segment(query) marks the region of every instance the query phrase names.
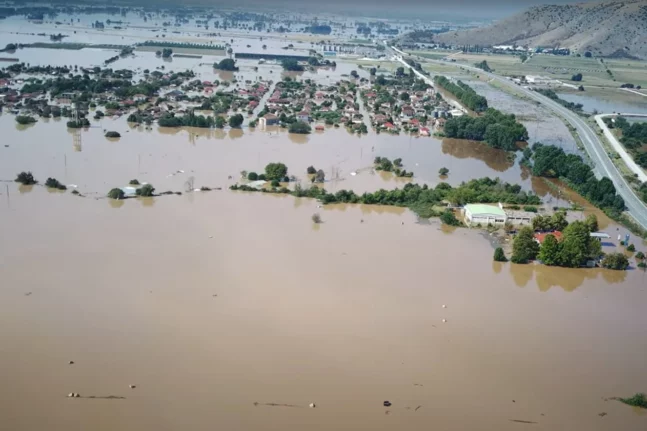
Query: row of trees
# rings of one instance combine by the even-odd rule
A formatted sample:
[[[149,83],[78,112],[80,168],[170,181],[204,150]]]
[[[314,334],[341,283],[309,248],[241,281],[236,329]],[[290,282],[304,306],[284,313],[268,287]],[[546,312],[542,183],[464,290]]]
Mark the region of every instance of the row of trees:
[[[463,183],[456,188],[446,183],[441,183],[434,188],[428,186],[411,183],[405,185],[403,189],[387,190],[382,189],[372,193],[357,194],[351,190],[341,190],[335,193],[328,193],[325,189],[314,187],[306,189],[297,185],[294,191],[282,188],[272,192],[291,194],[297,197],[309,197],[317,199],[324,203],[351,203],[376,204],[393,206],[408,207],[422,217],[440,216],[439,207],[446,206],[445,202],[461,205],[474,202],[487,203],[501,202],[505,203],[538,205],[542,202],[535,194],[522,192],[520,186],[505,183],[498,179],[482,178]],[[244,185],[232,185],[231,190],[258,191],[258,189]],[[267,188],[259,191],[268,192]]]
[[[239,128],[245,120],[242,114],[235,114],[230,117],[228,121],[221,116],[210,116],[196,115],[192,110],[189,113],[183,116],[176,116],[172,113],[166,113],[158,119],[158,124],[163,127],[187,127],[210,128],[214,127],[219,128],[223,128],[228,123],[231,128]],[[141,116],[131,114],[128,118],[128,122],[140,122]]]
[[[516,121],[516,117],[513,114],[507,115],[493,108],[488,108],[483,116],[475,117],[463,116],[448,119],[445,124],[444,131],[445,135],[451,138],[466,139],[478,141],[485,141],[489,146],[509,151],[514,151],[518,149],[517,144],[518,141],[526,141],[528,138],[528,131],[522,124]]]
[[[581,157],[575,154],[566,154],[562,148],[537,143],[533,145],[531,158],[532,164],[532,174],[539,177],[560,178],[565,179],[569,184],[573,188],[592,203],[606,212],[612,217],[617,218],[626,207],[623,198],[616,193],[615,187],[610,179],[606,177],[598,180],[593,173],[591,167],[584,163]]]
[[[471,110],[477,112],[482,112],[489,108],[486,98],[477,94],[472,88],[460,81],[455,84],[445,77],[443,76],[435,76],[433,82],[442,87],[447,91],[451,93],[464,105]]]
[[[558,96],[553,90],[549,89],[536,89],[537,92],[555,101],[570,110],[579,114],[583,114],[583,105],[579,103],[570,102],[563,99]]]

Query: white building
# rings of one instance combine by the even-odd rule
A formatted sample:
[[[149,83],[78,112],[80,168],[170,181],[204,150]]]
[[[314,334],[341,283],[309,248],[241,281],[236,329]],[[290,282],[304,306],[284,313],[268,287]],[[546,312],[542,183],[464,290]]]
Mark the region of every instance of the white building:
[[[464,208],[465,221],[469,224],[480,224],[484,225],[491,224],[506,224],[507,216],[500,203],[499,206],[479,204],[467,204]]]

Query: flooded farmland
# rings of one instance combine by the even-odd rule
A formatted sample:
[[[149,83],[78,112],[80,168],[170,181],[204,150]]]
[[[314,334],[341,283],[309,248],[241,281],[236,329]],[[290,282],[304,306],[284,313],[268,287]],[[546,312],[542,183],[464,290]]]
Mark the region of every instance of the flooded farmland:
[[[331,127],[308,135],[294,135],[276,127],[215,130],[134,126],[123,118],[94,120],[86,130],[67,129],[64,119],[39,119],[36,124],[21,127],[10,113],[0,114],[0,383],[0,416],[3,430],[74,429],[141,431],[189,429],[322,430],[518,429],[526,426],[541,430],[644,430],[647,414],[610,399],[645,391],[647,274],[641,270],[572,269],[493,262],[491,238],[483,231],[443,226],[436,218],[423,224],[409,209],[371,205],[323,205],[310,199],[229,191],[227,187],[240,179],[240,170],[261,172],[267,163],[282,161],[299,180],[307,182],[306,169],[310,164],[326,172],[326,189],[362,192],[401,187],[409,181],[434,185],[444,181],[454,185],[476,177],[501,177],[559,207],[569,198],[595,214],[614,242],[603,243],[605,251],[617,250],[615,236],[626,232],[580,198],[556,193],[556,186],[532,177],[504,152],[474,142],[373,133],[361,136]],[[173,58],[171,66],[148,52],[136,52],[134,57],[118,60],[116,68],[193,68],[201,79],[232,79],[195,59]],[[153,184],[158,191],[183,191],[182,195],[112,201],[104,195],[134,179]],[[50,176],[76,188],[85,198],[36,186],[20,186],[12,181],[18,171],[31,170],[41,184]],[[415,173],[412,181],[372,171],[374,157],[401,158],[405,168]],[[341,61],[336,69],[299,75],[333,82],[357,66]],[[252,63],[241,62],[244,78],[259,73],[281,76],[280,68],[268,64],[254,72]],[[222,187],[210,192],[185,192],[191,177],[195,186]],[[105,139],[104,130],[119,131],[120,139]],[[49,50],[42,62],[49,65],[58,52]],[[437,177],[441,166],[450,169],[447,180]],[[323,223],[313,224],[311,214],[320,213]]]

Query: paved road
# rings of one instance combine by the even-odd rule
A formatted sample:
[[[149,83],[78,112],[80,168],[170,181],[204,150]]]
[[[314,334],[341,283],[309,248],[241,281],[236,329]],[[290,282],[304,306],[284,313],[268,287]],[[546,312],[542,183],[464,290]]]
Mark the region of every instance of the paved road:
[[[471,66],[422,58],[423,61],[460,67],[489,77],[503,84],[523,93],[530,98],[537,101],[565,119],[570,125],[574,127],[593,163],[593,170],[598,178],[605,176],[611,179],[615,186],[618,193],[623,197],[629,213],[642,226],[647,229],[647,206],[639,199],[610,159],[598,137],[588,124],[576,114],[549,98],[518,85],[507,79]],[[392,47],[389,47],[406,67],[411,67],[400,57],[407,54]],[[428,80],[428,78],[416,71],[421,76]]]
[[[647,176],[644,171],[633,159],[627,152],[614,135],[612,134],[603,120],[606,117],[615,117],[616,114],[600,114],[595,116],[595,120],[598,125],[603,131],[604,135],[611,144],[615,151],[618,153],[625,163],[641,182],[647,181]],[[619,115],[627,117],[647,117],[647,115],[641,114],[617,114]]]

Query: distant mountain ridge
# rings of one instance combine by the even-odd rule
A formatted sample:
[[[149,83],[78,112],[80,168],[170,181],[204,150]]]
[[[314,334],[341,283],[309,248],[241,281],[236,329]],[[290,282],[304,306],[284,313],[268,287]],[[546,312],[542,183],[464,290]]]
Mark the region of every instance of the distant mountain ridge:
[[[624,1],[605,1],[597,3],[583,3],[568,5],[548,5],[536,6],[486,27],[444,33],[434,36],[434,42],[455,45],[479,45],[483,46],[504,45],[555,47],[570,48],[573,52],[583,53],[590,50],[595,56],[614,57],[635,57],[647,60],[647,0],[626,0]]]

